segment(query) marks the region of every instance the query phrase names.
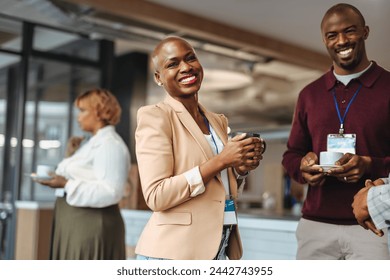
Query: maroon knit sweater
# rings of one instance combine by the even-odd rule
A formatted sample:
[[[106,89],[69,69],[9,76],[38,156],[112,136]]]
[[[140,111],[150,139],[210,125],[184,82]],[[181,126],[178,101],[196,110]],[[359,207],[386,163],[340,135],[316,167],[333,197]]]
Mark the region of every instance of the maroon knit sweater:
[[[301,183],[305,182],[299,169],[301,160],[304,155],[311,151],[317,154],[327,149],[327,135],[338,133],[340,125],[332,93],[334,89],[342,117],[350,100],[358,88],[362,83],[362,87],[351,105],[344,121],[344,133],[353,133],[357,134],[356,149],[356,154],[362,156],[370,156],[373,161],[371,170],[356,183],[343,183],[332,177],[327,177],[323,187],[309,187],[302,211],[303,217],[310,220],[343,225],[357,224],[353,214],[351,205],[356,192],[364,186],[364,181],[369,178],[387,177],[390,171],[390,73],[373,62],[372,66],[359,78],[353,80],[346,86],[337,81],[333,73],[333,68],[321,77],[304,88],[301,92],[298,99],[289,139],[287,145],[287,150],[284,154],[282,163],[290,177]]]

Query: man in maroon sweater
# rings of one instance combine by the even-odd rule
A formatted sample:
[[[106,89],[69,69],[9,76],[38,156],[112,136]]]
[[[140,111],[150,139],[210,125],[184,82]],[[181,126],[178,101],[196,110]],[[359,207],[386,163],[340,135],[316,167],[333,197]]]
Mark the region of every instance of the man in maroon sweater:
[[[302,211],[302,216],[297,229],[298,250],[296,259],[390,259],[386,239],[378,236],[358,225],[351,207],[354,196],[364,184],[365,180],[388,176],[390,169],[390,73],[368,59],[365,48],[365,42],[369,34],[369,28],[359,10],[349,4],[339,4],[330,8],[325,14],[321,23],[321,28],[323,41],[333,62],[332,68],[320,78],[305,87],[299,95],[286,152],[284,153],[282,162],[290,177],[301,183],[307,183],[309,187]],[[326,172],[318,163],[319,152],[333,149],[331,139],[336,141],[338,147],[342,150],[344,144],[348,145],[347,152],[336,164],[341,166]]]

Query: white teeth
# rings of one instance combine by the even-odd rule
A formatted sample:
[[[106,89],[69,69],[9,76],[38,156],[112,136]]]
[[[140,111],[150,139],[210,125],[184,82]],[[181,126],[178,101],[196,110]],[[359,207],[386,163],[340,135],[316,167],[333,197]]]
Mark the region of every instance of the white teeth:
[[[342,56],[346,56],[349,55],[352,51],[352,49],[349,49],[341,51],[338,53]]]
[[[180,81],[183,83],[187,83],[192,81],[196,79],[196,77],[195,76],[191,76],[191,77],[186,78]]]

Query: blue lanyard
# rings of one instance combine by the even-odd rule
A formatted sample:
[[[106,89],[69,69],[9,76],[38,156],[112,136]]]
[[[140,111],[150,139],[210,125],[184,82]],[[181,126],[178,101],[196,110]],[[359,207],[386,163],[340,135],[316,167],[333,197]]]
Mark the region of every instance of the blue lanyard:
[[[352,103],[356,97],[358,93],[362,87],[362,85],[361,83],[359,87],[356,91],[348,104],[343,116],[342,118],[341,115],[339,107],[337,102],[335,88],[333,88],[333,96],[337,113],[340,121],[340,125],[339,134],[341,134],[341,136],[344,132],[344,121],[347,114]]]
[[[204,121],[206,125],[207,126],[213,142],[216,149],[217,154],[219,154],[218,148],[214,137],[212,132],[211,131],[210,125],[206,117],[203,114]]]

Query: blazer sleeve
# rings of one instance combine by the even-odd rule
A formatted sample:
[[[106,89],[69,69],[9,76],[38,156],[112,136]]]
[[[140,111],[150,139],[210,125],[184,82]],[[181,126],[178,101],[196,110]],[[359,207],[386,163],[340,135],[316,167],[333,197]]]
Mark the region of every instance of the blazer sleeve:
[[[390,221],[390,184],[382,185],[370,188],[368,194],[367,201],[369,213],[376,227],[379,229],[388,228]]]
[[[175,155],[173,154],[172,141],[173,133],[169,113],[165,111],[157,105],[153,105],[140,108],[137,114],[137,126],[135,135],[136,141],[136,152],[142,189],[145,200],[149,208],[154,211],[161,211],[169,209],[191,199],[190,195],[192,191],[191,187],[188,183],[184,174],[178,174],[174,175],[174,167]]]

